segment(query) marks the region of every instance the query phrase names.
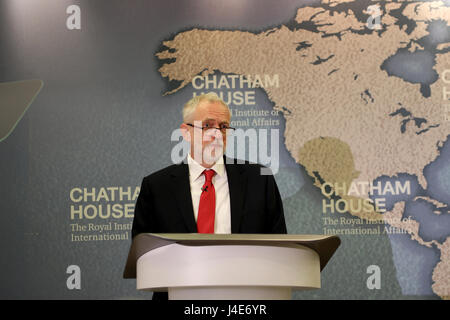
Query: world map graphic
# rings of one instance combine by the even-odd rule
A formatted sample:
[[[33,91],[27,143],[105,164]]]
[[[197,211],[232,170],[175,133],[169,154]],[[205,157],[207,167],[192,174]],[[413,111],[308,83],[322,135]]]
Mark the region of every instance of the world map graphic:
[[[448,140],[450,128],[450,9],[443,1],[330,1],[319,5],[300,7],[290,22],[258,33],[239,30],[221,30],[194,28],[179,32],[170,39],[162,42],[161,50],[155,54],[161,63],[160,75],[172,84],[165,95],[175,94],[183,88],[219,73],[252,80],[267,94],[267,98],[285,119],[284,146],[296,163],[301,164],[324,196],[326,209],[340,210],[329,203],[340,201],[351,216],[366,222],[379,221],[408,235],[409,243],[438,251],[438,258],[430,267],[432,293],[444,299],[450,298],[450,153]],[[404,283],[402,271],[418,251],[414,249],[405,258],[397,254],[395,260],[399,283]],[[391,237],[393,249],[399,244]]]

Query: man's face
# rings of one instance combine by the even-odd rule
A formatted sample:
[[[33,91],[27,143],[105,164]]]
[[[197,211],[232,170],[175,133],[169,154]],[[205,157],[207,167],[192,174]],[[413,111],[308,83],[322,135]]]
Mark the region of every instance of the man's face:
[[[188,130],[189,134],[185,136],[185,139],[191,143],[191,155],[197,162],[205,167],[211,167],[223,154],[226,147],[226,133],[216,129],[224,125],[229,126],[230,122],[230,114],[228,108],[227,108],[219,102],[202,101],[197,107],[192,116],[192,119],[189,123],[196,127],[189,126],[185,123],[181,125],[182,129]],[[201,128],[207,126],[212,128],[203,130]]]

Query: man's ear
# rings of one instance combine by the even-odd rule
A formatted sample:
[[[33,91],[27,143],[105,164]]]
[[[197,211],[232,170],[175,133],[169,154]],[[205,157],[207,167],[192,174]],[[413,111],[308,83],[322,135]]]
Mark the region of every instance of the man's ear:
[[[184,140],[190,143],[191,141],[191,137],[189,129],[189,125],[188,127],[185,123],[182,123],[180,126],[181,134],[182,132],[183,138]]]

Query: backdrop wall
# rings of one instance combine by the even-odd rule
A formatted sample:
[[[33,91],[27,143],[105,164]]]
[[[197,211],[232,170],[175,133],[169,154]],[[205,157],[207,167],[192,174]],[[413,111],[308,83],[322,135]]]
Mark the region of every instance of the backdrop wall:
[[[273,169],[283,200],[288,230],[292,234],[338,234],[343,243],[322,274],[322,289],[295,293],[295,298],[348,299],[437,299],[450,297],[450,182],[450,102],[450,8],[445,1],[276,1],[262,0],[228,1],[199,0],[185,1],[96,1],[4,0],[0,2],[0,235],[2,255],[0,270],[2,299],[31,299],[150,298],[150,294],[135,291],[135,281],[121,278],[130,243],[130,231],[135,203],[143,177],[183,157],[183,145],[178,134],[182,105],[194,95],[213,90],[222,96],[232,110],[232,126],[239,129],[228,153],[265,164]]]

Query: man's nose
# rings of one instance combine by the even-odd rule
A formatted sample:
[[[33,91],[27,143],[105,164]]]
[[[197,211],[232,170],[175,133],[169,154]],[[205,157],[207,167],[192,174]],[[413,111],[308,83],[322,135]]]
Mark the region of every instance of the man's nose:
[[[223,135],[220,129],[218,128],[210,128],[206,133],[209,137],[213,138],[218,139],[223,137]]]
[[[223,135],[220,129],[216,128],[214,128],[214,138],[217,139],[223,139]]]

